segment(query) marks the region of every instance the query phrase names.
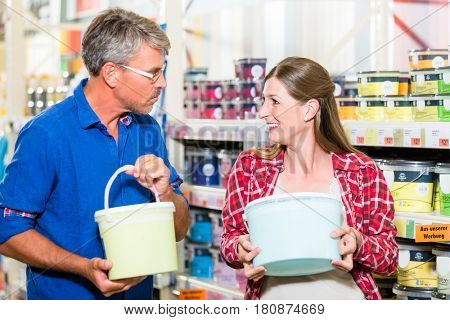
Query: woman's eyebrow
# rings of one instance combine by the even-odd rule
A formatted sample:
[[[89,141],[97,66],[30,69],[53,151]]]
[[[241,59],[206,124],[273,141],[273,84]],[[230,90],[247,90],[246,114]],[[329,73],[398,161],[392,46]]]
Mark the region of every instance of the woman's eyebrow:
[[[267,95],[265,96],[270,98],[273,97],[281,98],[275,94],[269,94]]]

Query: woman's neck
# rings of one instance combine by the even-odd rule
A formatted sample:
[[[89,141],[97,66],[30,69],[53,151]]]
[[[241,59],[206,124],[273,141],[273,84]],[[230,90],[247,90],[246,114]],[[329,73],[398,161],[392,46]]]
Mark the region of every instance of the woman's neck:
[[[284,158],[284,165],[287,172],[299,176],[310,176],[317,173],[326,168],[330,161],[330,154],[321,148],[312,135],[305,139],[299,140],[295,145],[287,146]]]

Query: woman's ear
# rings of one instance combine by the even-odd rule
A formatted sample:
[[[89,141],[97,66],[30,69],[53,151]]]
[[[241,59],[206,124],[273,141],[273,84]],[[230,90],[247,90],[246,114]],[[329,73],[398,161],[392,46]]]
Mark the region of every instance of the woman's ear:
[[[306,109],[304,117],[304,121],[307,122],[314,118],[319,110],[320,109],[320,105],[318,101],[315,99],[309,99],[305,105]]]

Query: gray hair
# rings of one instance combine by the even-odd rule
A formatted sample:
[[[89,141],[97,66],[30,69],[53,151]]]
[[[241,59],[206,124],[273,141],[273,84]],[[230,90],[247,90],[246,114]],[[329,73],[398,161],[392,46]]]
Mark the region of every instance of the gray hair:
[[[153,48],[164,50],[168,54],[170,47],[170,42],[167,36],[157,23],[151,21],[133,12],[118,8],[112,8],[102,12],[101,14],[94,18],[83,37],[82,44],[82,58],[87,69],[92,76],[98,76],[103,65],[108,62],[112,62],[116,64],[127,64],[130,59],[136,54],[141,47],[143,42]]]

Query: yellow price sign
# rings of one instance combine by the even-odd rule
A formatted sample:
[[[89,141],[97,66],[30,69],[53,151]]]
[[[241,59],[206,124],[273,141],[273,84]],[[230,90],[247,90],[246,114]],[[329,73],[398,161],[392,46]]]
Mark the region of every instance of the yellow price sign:
[[[446,242],[450,241],[450,224],[435,224],[431,225],[419,225],[415,226],[416,230],[416,234],[415,239],[416,242]]]
[[[180,300],[206,300],[206,290],[204,289],[182,289],[178,291],[180,291],[180,294],[178,298]]]

